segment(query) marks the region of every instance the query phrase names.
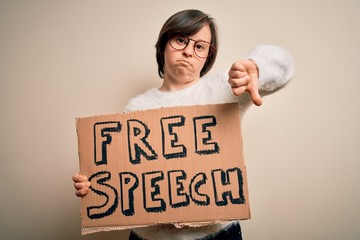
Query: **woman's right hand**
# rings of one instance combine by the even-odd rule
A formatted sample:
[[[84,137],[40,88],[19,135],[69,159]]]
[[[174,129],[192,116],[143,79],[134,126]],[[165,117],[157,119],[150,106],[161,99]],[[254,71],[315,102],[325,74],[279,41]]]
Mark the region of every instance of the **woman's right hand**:
[[[75,195],[79,197],[83,197],[88,193],[89,189],[89,188],[91,184],[88,180],[88,178],[84,175],[79,174],[81,173],[76,173],[72,178],[74,182],[74,186],[76,190]]]

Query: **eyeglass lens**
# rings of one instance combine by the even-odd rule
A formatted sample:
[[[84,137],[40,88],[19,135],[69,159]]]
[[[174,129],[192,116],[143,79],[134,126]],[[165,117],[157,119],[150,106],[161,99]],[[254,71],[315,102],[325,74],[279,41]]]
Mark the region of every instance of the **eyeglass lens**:
[[[211,44],[205,41],[199,40],[201,41],[196,41],[185,36],[174,36],[176,37],[172,37],[169,42],[172,47],[177,50],[180,50],[185,49],[188,45],[190,41],[194,41],[194,51],[197,56],[201,58],[206,58],[211,55],[212,51]]]

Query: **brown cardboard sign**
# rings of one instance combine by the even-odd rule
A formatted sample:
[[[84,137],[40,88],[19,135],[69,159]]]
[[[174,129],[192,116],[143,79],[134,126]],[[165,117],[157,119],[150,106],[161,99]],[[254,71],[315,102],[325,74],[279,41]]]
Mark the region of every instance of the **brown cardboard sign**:
[[[80,172],[88,177],[91,184],[91,190],[82,200],[82,234],[105,231],[140,227],[161,224],[170,224],[192,226],[197,226],[221,221],[250,218],[246,171],[243,155],[239,107],[237,103],[224,104],[165,108],[158,109],[81,118],[76,119],[80,165]]]

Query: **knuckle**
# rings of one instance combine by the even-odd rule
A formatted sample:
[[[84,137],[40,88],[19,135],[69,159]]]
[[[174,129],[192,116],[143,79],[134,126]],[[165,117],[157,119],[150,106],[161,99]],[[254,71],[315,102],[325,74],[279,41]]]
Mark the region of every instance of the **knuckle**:
[[[80,190],[84,187],[82,183],[75,183],[74,185],[75,189]]]
[[[232,90],[234,95],[239,96],[239,94],[237,90],[238,89],[233,88],[233,90]]]
[[[241,72],[237,71],[235,72],[234,73],[234,77],[237,78],[241,78],[242,74]]]
[[[238,61],[237,61],[233,63],[231,67],[231,70],[239,70],[241,65],[242,64]]]
[[[80,195],[78,196],[85,196],[87,194],[88,190],[88,188],[83,188],[79,190],[76,192]]]
[[[75,194],[77,197],[81,197],[82,196],[80,192],[81,191],[76,191]]]
[[[233,65],[235,69],[239,70],[240,69],[242,65],[240,61],[238,61],[233,64]]]
[[[233,80],[230,84],[232,87],[239,87],[240,83],[239,85],[238,81]]]
[[[235,79],[231,78],[229,78],[228,82],[231,86],[235,86],[236,84],[236,83]]]
[[[73,181],[77,181],[79,174],[77,173],[74,175],[73,175],[72,179]]]

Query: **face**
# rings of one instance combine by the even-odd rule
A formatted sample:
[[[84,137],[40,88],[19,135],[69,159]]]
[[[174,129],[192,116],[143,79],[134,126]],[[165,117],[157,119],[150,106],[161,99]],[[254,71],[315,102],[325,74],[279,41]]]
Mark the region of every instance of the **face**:
[[[164,82],[161,88],[163,90],[178,90],[186,87],[191,85],[199,80],[201,71],[206,61],[206,58],[200,58],[195,54],[194,49],[194,43],[196,42],[190,40],[188,45],[183,50],[177,50],[171,47],[169,43],[166,44],[164,55],[165,62],[164,67]],[[205,25],[200,31],[193,35],[187,37],[196,41],[202,41],[211,42],[211,33],[209,25]]]

